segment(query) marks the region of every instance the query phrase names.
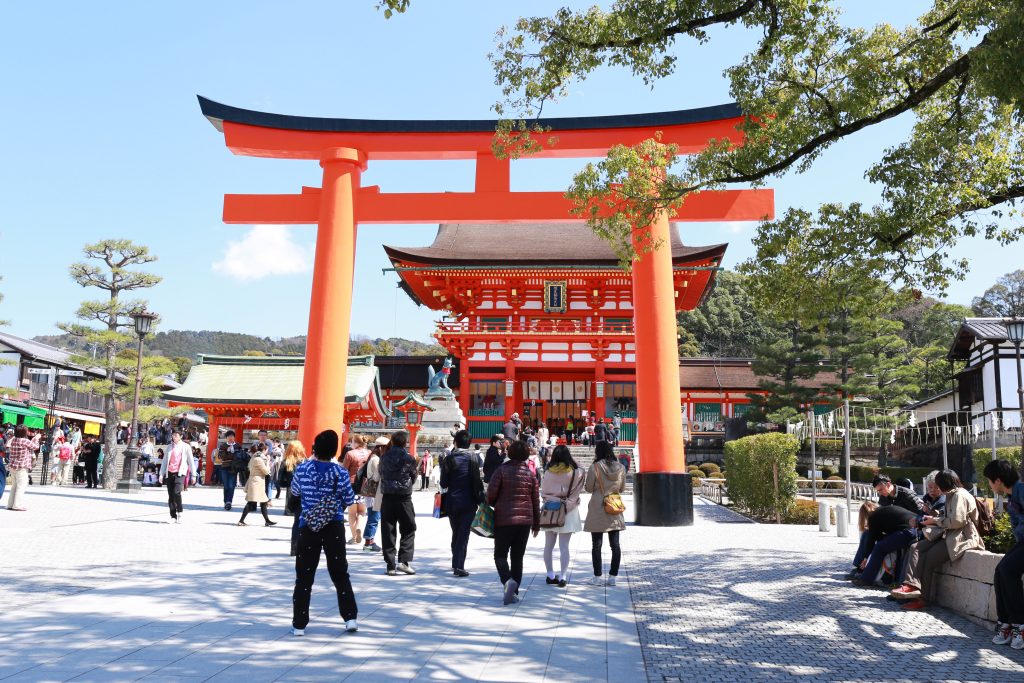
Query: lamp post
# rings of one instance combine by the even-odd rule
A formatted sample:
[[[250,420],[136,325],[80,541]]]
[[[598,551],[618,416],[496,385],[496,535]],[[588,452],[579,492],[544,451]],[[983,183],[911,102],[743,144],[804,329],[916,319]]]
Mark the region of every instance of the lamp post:
[[[1022,341],[1024,341],[1024,319],[1018,318],[1013,318],[1005,322],[1008,339],[1015,345],[1016,353],[1016,368],[1018,388],[1018,407],[1020,414],[1020,419],[1019,432],[1021,436],[1022,468],[1024,468],[1024,381],[1022,381],[1021,352]],[[996,363],[999,363],[998,353],[996,356]]]
[[[150,332],[153,322],[157,316],[144,310],[139,310],[131,314],[138,339],[138,352],[136,378],[129,438],[124,455],[122,478],[117,484],[116,490],[128,493],[136,493],[142,491],[136,476],[137,464],[141,454],[137,448],[138,444],[137,434],[138,428],[138,410],[142,381],[143,339]]]
[[[418,393],[413,391],[408,394],[400,401],[394,404],[393,408],[403,413],[406,419],[406,427],[410,434],[410,453],[414,458],[417,454],[417,435],[422,426],[422,417],[425,412],[434,410]]]

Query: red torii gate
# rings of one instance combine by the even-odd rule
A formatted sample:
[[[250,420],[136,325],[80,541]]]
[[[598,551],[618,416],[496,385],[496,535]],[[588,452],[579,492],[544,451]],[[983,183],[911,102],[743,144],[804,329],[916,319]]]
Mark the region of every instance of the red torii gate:
[[[322,186],[287,195],[225,195],[224,222],[244,224],[318,224],[302,398],[301,441],[309,444],[320,430],[336,427],[342,421],[353,286],[356,227],[357,223],[526,222],[578,222],[570,212],[574,205],[560,192],[511,192],[509,160],[495,158],[492,149],[496,120],[447,120],[425,121],[317,118],[273,114],[231,107],[199,97],[202,112],[223,135],[227,147],[235,154],[259,157],[318,160],[323,170]],[[679,382],[672,263],[667,249],[658,249],[637,260],[632,272],[636,347],[638,441],[643,448],[636,488],[638,524],[689,524],[693,508],[673,504],[690,495],[679,417]],[[701,151],[712,138],[743,142],[737,127],[743,116],[736,104],[670,112],[617,116],[540,119],[558,141],[533,156],[540,158],[601,157],[615,144],[635,145],[660,133],[662,142],[677,145],[681,154]],[[472,159],[476,161],[475,191],[464,193],[382,193],[378,187],[360,187],[359,179],[369,160],[439,160]],[[662,214],[649,228],[651,240],[669,242],[669,221],[729,221],[769,219],[774,214],[773,190],[705,191],[691,195],[673,215]]]

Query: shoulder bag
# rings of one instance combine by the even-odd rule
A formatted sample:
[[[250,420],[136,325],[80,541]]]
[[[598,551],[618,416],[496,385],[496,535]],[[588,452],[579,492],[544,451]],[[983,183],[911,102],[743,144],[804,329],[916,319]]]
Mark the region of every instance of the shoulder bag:
[[[599,470],[596,474],[603,499],[603,507],[606,513],[610,515],[618,515],[625,513],[625,506],[618,492],[611,493],[606,495],[604,492],[604,474]]]
[[[577,470],[573,470],[566,496],[558,500],[545,502],[542,506],[540,512],[540,521],[539,526],[542,528],[559,528],[564,526],[567,513],[566,501],[572,490]]]

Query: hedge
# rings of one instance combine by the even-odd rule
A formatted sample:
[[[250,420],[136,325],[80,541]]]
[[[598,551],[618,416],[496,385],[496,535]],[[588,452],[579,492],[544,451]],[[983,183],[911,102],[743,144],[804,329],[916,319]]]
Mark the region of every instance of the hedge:
[[[776,433],[768,433],[745,437],[725,444],[725,463],[729,476],[729,497],[734,504],[756,516],[771,518],[786,515],[795,504],[797,492],[796,456],[799,449],[799,442],[794,436]],[[778,487],[774,486],[777,471]]]
[[[851,463],[851,481],[865,483],[871,483],[871,482],[878,471],[877,467],[853,465]]]
[[[984,492],[989,495],[993,495],[987,480],[983,474],[984,467],[991,460],[991,448],[976,448],[973,453],[973,460],[979,492]],[[1015,470],[1019,471],[1021,460],[1021,451],[1019,447],[1004,447],[996,449],[996,459],[1002,459],[1007,460],[1013,464]]]

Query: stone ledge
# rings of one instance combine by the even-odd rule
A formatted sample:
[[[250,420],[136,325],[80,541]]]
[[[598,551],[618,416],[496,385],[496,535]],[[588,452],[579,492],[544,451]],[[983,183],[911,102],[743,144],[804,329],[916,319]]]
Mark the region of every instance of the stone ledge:
[[[936,573],[936,591],[937,603],[981,625],[993,626],[996,620],[996,610],[993,584],[995,567],[1004,555],[984,551],[970,550],[955,564],[944,564]]]

